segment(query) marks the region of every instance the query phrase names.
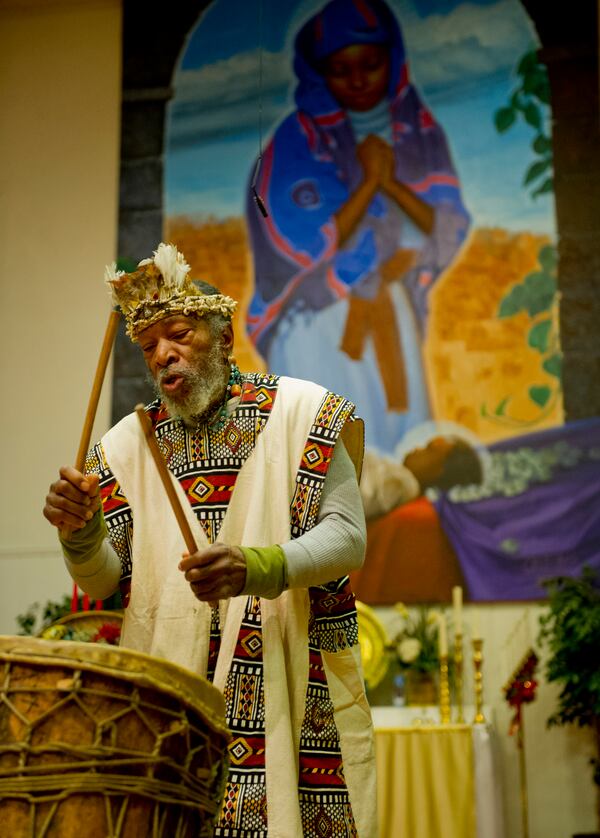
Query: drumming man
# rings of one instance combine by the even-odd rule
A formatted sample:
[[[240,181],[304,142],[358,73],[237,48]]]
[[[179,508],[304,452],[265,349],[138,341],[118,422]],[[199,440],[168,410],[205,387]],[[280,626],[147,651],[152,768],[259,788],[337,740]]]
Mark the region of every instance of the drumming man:
[[[145,408],[199,547],[192,555],[182,553],[182,538],[135,413],[122,419],[89,453],[84,474],[65,466],[50,488],[43,514],[54,526],[71,530],[68,539],[61,538],[67,566],[77,584],[95,598],[105,598],[121,586],[126,607],[121,644],[172,661],[208,678],[224,692],[231,733],[229,777],[215,835],[280,838],[295,836],[370,836],[376,834],[374,761],[372,725],[360,671],[355,604],[347,574],[362,564],[365,546],[365,525],[356,475],[362,459],[362,427],[350,402],[312,383],[265,374],[241,374],[234,361],[231,318],[236,302],[207,285],[190,281],[188,264],[174,246],[163,244],[128,275],[107,267],[107,280],[126,320],[129,337],[141,346],[158,398]]]

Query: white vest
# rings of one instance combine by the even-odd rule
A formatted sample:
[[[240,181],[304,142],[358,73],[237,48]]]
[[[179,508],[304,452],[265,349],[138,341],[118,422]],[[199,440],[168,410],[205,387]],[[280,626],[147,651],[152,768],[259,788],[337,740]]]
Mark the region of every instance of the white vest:
[[[207,667],[210,619],[210,606],[195,599],[177,564],[186,548],[135,413],[130,414],[109,431],[102,440],[106,458],[131,507],[134,517],[131,597],[123,625],[121,645],[179,664],[205,678]],[[261,599],[263,643],[266,750],[266,775],[269,838],[288,838],[302,834],[297,795],[299,745],[308,678],[308,629],[309,601],[307,589],[288,590],[274,600]],[[295,489],[295,480],[306,440],[326,391],[316,384],[282,377],[269,421],[239,473],[219,535],[219,542],[258,547],[290,541],[290,505]],[[359,836],[376,836],[375,768],[372,723],[362,681],[358,646],[335,653],[322,652],[339,734],[346,781]],[[213,684],[223,691],[248,597],[240,596],[219,603],[223,635]],[[209,543],[176,477],[171,477],[200,550]]]

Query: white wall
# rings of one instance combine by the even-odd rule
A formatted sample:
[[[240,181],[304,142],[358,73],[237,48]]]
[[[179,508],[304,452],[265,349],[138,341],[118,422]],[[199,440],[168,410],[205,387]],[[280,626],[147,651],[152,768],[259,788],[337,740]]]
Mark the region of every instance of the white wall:
[[[0,377],[4,392],[1,411],[0,458],[2,469],[0,508],[0,633],[16,632],[15,616],[33,602],[57,597],[71,589],[57,547],[55,533],[40,515],[46,491],[60,464],[74,461],[103,331],[111,307],[102,282],[103,265],[115,257],[118,189],[121,9],[118,0],[99,2],[21,2],[0,3],[0,330],[3,347],[0,357]],[[107,426],[109,410],[110,380],[98,412],[96,433]]]
[[[57,598],[71,589],[52,531],[41,516],[44,497],[59,465],[74,459],[109,305],[102,283],[102,267],[115,256],[117,217],[121,16],[119,0],[64,2],[57,0],[0,0],[0,311],[0,372],[4,395],[1,411],[0,458],[2,469],[0,508],[0,633],[16,632],[15,616],[34,602]],[[544,722],[553,709],[556,690],[542,683],[538,701],[525,709],[526,738],[532,838],[568,838],[574,832],[594,829],[594,799],[588,763],[592,742],[585,732],[561,729],[546,730]],[[508,838],[521,836],[517,755],[514,742],[507,734],[510,715],[501,695],[504,674],[501,647],[523,609],[515,604],[482,607],[481,624],[485,639],[485,700],[494,707],[502,769]],[[96,422],[95,438],[108,426],[108,379]]]

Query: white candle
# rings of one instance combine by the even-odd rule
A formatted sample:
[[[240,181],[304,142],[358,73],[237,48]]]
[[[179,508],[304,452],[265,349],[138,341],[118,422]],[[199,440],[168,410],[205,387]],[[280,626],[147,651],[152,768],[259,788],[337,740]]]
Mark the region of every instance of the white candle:
[[[473,612],[472,629],[472,639],[481,639],[480,614],[479,608],[475,608]]]
[[[448,645],[447,634],[446,619],[444,615],[441,615],[439,619],[439,628],[438,637],[439,653],[440,657],[447,657],[448,653]]]
[[[454,619],[454,630],[456,634],[463,634],[462,617],[462,608],[463,600],[462,587],[458,586],[454,586],[452,589],[453,613]]]

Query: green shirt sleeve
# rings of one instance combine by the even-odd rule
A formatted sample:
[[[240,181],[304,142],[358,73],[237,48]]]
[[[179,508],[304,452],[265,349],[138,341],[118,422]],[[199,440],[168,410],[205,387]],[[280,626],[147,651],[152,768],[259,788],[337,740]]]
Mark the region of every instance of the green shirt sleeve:
[[[103,512],[100,508],[83,528],[71,532],[68,540],[63,539],[59,532],[59,539],[62,546],[64,556],[73,564],[81,564],[97,553],[108,534]]]
[[[287,568],[285,555],[282,548],[278,545],[273,545],[268,547],[254,548],[241,546],[240,548],[246,560],[246,583],[242,594],[258,596],[269,599],[273,599],[280,595],[287,586]]]

